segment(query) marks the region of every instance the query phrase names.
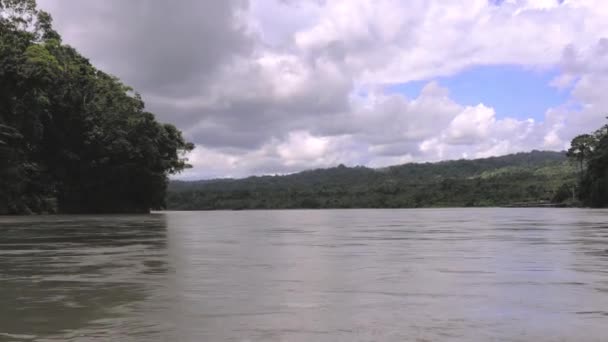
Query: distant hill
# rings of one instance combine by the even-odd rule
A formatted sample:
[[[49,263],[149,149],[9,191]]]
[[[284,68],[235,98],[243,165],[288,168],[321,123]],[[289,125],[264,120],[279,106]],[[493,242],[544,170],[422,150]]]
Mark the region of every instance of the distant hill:
[[[378,169],[340,166],[326,169],[318,169],[282,176],[257,176],[240,179],[223,179],[192,181],[172,181],[169,186],[167,208],[173,210],[254,209],[305,208],[395,208],[533,205],[566,200],[569,196],[569,185],[575,182],[575,169],[568,161],[564,152],[533,151],[503,156],[471,160],[444,161],[436,163],[411,163]]]

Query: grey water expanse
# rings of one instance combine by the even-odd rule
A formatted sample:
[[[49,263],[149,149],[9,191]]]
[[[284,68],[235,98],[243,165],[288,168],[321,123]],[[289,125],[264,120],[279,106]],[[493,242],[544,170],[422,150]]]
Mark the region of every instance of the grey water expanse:
[[[608,334],[608,211],[576,209],[424,209],[420,210],[329,210],[202,212],[170,212],[136,216],[41,216],[0,218],[0,341],[418,341],[605,341]]]

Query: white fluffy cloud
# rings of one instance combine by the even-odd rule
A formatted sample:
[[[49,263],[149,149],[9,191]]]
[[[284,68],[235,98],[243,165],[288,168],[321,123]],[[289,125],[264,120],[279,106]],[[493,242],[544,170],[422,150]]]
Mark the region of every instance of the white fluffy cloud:
[[[575,41],[587,46],[608,33],[606,18],[608,8],[603,1],[577,0],[567,0],[560,4],[557,0],[522,0],[495,2],[484,0],[454,1],[438,1],[416,0],[409,1],[385,0],[374,1],[362,0],[339,0],[325,2],[314,25],[295,33],[295,44],[303,53],[331,49],[338,49],[345,62],[363,81],[389,83],[425,79],[451,74],[469,66],[483,64],[518,64],[543,67],[557,63],[564,47]]]
[[[215,4],[183,0],[179,5],[133,0],[127,5],[117,0],[93,4],[77,1],[39,0],[41,6],[54,14],[58,28],[68,43],[77,47],[97,64],[141,90],[148,105],[162,120],[173,122],[198,146],[190,158],[195,167],[182,175],[187,178],[237,176],[267,173],[281,173],[339,164],[381,166],[412,161],[483,157],[533,149],[564,149],[573,136],[597,128],[603,121],[608,102],[602,91],[608,86],[608,5],[602,0],[470,0],[452,1],[430,0],[332,0],[322,1],[274,0],[228,1]],[[520,65],[526,69],[561,69],[561,74],[550,83],[559,91],[570,92],[570,99],[562,105],[536,114],[535,119],[498,117],[491,103],[459,104],[434,79],[480,65]],[[387,85],[403,83],[420,80],[428,83],[415,99],[387,90]]]

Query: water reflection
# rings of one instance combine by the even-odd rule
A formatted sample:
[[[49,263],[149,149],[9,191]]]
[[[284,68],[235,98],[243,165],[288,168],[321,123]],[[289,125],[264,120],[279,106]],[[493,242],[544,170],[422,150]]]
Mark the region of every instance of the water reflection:
[[[153,289],[149,284],[162,284],[168,272],[166,253],[166,223],[163,215],[145,216],[66,216],[15,218],[1,218],[0,259],[0,309],[2,313],[0,323],[0,339],[19,340],[66,340],[72,338],[76,340],[107,340],[116,324],[126,324],[122,319],[135,309],[138,302],[143,301]],[[126,332],[123,327],[119,331]]]

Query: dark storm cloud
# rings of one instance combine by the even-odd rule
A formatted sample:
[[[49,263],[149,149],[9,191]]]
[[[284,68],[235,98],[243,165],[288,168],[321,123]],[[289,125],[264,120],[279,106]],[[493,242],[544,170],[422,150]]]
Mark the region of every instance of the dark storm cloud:
[[[208,77],[222,64],[227,62],[235,55],[249,52],[251,42],[243,27],[236,19],[238,13],[246,8],[245,1],[230,0],[220,1],[169,1],[123,0],[87,1],[66,0],[60,1],[40,1],[40,5],[50,10],[60,31],[68,41],[72,43],[95,62],[107,68],[143,92],[151,91],[166,94],[191,94],[198,91],[198,82]]]
[[[43,0],[38,3],[53,15],[57,27],[67,43],[73,45],[100,68],[117,76],[142,94],[149,110],[156,113],[160,120],[175,123],[195,143],[211,147],[231,147],[255,149],[272,138],[284,136],[290,129],[307,128],[320,116],[348,109],[348,93],[352,86],[351,80],[326,76],[327,71],[314,60],[292,59],[281,60],[281,53],[268,63],[257,60],[263,44],[248,28],[245,18],[249,4],[243,0],[202,1],[190,0],[171,1],[121,0],[97,1],[57,0]],[[281,75],[293,75],[297,78],[294,90],[286,95],[280,93],[290,84],[282,85]]]
[[[161,120],[173,122],[182,128],[192,125],[195,119],[192,114],[167,104],[158,104],[148,99],[158,96],[171,97],[197,96],[222,65],[228,64],[237,56],[250,54],[253,47],[253,39],[237,16],[247,9],[247,2],[242,0],[203,1],[191,0],[170,1],[122,0],[87,1],[73,0],[55,1],[51,0],[38,0],[40,7],[50,12],[54,18],[55,25],[67,43],[74,46],[97,66],[105,71],[117,76],[143,94],[150,110],[156,112]]]

